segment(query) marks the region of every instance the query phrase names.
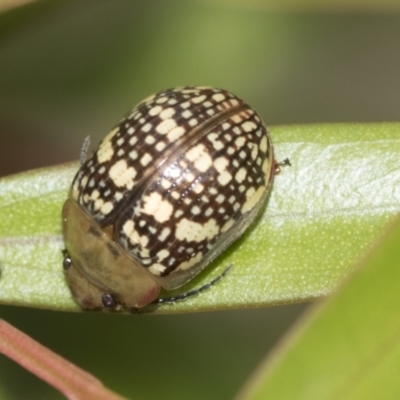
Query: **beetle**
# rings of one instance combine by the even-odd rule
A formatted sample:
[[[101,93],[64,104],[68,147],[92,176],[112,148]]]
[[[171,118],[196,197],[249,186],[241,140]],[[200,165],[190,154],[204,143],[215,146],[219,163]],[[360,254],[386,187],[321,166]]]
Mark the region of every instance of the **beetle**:
[[[62,212],[63,230],[66,248],[64,263],[65,274],[75,300],[85,309],[120,310],[141,308],[157,300],[161,288],[168,290],[176,289],[189,281],[243,234],[259,213],[267,198],[277,166],[269,133],[261,118],[247,103],[228,91],[211,87],[185,86],[162,91],[145,99],[130,111],[105,137],[90,157],[83,162],[74,179]]]

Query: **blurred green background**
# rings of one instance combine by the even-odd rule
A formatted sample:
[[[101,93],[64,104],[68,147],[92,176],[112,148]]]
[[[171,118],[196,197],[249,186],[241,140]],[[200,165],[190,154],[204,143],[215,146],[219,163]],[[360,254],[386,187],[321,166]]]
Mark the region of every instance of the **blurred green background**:
[[[0,176],[77,159],[83,138],[89,134],[96,144],[129,108],[151,93],[170,87],[189,84],[211,85],[227,89],[244,98],[261,114],[273,133],[273,125],[323,122],[359,122],[399,120],[400,88],[400,15],[357,8],[359,12],[343,13],[339,5],[331,14],[310,2],[307,13],[291,12],[290,1],[285,2],[285,10],[270,6],[270,1],[120,0],[58,0],[33,3],[0,14]],[[257,364],[307,306],[301,304],[266,309],[169,316],[127,316],[83,313],[74,314],[0,306],[0,316],[67,358],[96,375],[109,387],[130,398],[201,399],[230,399]],[[4,357],[0,356],[0,387],[6,394],[1,399],[62,399],[61,395]]]

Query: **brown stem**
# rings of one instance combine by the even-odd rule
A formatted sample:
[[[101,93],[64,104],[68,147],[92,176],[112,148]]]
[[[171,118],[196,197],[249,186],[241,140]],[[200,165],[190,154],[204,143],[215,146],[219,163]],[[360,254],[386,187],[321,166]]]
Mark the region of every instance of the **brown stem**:
[[[0,352],[12,359],[31,372],[57,389],[66,396],[69,400],[123,400],[123,398],[104,387],[98,379],[63,358],[37,342],[25,334],[1,319],[0,320]]]

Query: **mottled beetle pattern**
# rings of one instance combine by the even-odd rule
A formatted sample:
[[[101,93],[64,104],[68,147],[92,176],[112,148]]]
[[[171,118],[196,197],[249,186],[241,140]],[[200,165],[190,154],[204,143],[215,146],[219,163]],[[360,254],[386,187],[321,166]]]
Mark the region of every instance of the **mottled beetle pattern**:
[[[255,218],[265,202],[273,179],[275,166],[273,149],[267,129],[258,114],[245,102],[227,91],[209,87],[180,87],[160,92],[142,101],[105,137],[94,152],[83,164],[74,178],[68,199],[63,207],[63,227],[67,254],[64,261],[65,273],[73,295],[79,304],[85,309],[112,309],[117,310],[143,307],[157,299],[161,287],[170,290],[180,287],[201,271],[243,233]]]

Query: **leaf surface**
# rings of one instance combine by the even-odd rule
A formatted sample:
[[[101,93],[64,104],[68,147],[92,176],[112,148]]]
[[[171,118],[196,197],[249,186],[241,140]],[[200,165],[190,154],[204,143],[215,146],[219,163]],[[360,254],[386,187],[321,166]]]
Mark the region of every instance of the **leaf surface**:
[[[214,278],[230,263],[234,264],[233,270],[223,281],[202,295],[174,305],[150,308],[145,311],[175,312],[273,305],[311,300],[330,293],[348,272],[351,265],[368,247],[372,239],[379,233],[386,222],[400,209],[400,123],[376,124],[339,124],[272,127],[271,131],[277,159],[290,158],[293,167],[285,167],[280,175],[276,176],[270,197],[262,215],[244,236],[202,273],[181,289],[162,294],[168,296],[198,287]],[[0,303],[64,310],[79,310],[72,299],[62,272],[62,254],[61,211],[71,181],[78,168],[78,162],[19,174],[0,180]]]

